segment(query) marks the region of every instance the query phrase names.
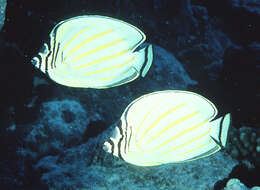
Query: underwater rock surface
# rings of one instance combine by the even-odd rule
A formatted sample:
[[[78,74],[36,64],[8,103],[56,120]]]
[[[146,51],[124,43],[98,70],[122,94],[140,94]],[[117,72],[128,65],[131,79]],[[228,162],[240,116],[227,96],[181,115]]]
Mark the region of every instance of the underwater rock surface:
[[[6,4],[6,0],[0,0],[0,32],[4,24],[5,20],[5,14]]]
[[[231,2],[231,6],[234,8],[242,9],[246,11],[247,12],[256,14],[260,16],[260,2],[257,0],[229,0]]]
[[[182,64],[178,61],[174,55],[163,48],[159,47],[161,46],[154,45],[153,47],[154,51],[154,61],[153,66],[154,68],[150,71],[152,79],[156,79],[154,83],[157,83],[158,86],[151,85],[153,89],[154,88],[159,89],[163,87],[165,89],[184,89],[188,87],[188,85],[194,85],[198,83],[190,78],[190,77],[185,70]]]
[[[56,154],[62,152],[66,148],[74,146],[81,143],[83,138],[83,135],[87,129],[88,124],[93,121],[99,118],[98,114],[90,116],[79,103],[73,100],[64,100],[60,101],[51,101],[43,103],[41,108],[41,112],[39,116],[39,119],[36,124],[34,124],[31,126],[27,126],[29,131],[28,135],[25,138],[25,147],[29,149],[33,153],[35,158],[48,154]]]
[[[231,179],[227,182],[226,188],[225,186],[224,190],[260,190],[260,187],[254,186],[256,187],[248,188],[242,183],[241,183],[239,179],[233,178]]]

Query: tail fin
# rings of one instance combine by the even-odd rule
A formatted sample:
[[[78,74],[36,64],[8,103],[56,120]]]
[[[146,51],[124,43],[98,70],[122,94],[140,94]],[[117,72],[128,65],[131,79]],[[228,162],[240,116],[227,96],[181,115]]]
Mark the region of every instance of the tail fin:
[[[140,72],[142,77],[146,77],[145,76],[147,73],[152,64],[153,58],[153,53],[152,46],[151,44],[146,47],[138,51],[134,52],[135,58],[137,61],[136,60],[136,65],[133,66]]]
[[[229,113],[224,116],[210,122],[210,126],[211,130],[210,129],[210,134],[213,140],[222,148],[224,148],[226,146],[228,131],[231,124],[231,114]]]

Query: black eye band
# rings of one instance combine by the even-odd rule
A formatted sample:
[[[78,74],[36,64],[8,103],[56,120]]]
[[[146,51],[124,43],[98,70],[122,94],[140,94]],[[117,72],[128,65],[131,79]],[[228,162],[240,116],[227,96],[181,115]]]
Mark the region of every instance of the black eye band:
[[[118,143],[118,157],[122,159],[123,160],[124,160],[121,153],[121,147],[122,141],[124,137],[123,131],[122,128],[122,124],[121,119],[118,126],[120,133],[121,137]]]

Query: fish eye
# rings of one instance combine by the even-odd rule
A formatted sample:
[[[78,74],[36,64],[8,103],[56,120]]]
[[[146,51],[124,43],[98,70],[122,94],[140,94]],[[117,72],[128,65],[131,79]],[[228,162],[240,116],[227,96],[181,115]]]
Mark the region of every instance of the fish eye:
[[[48,50],[48,46],[45,42],[41,48],[40,48],[39,52],[43,54],[47,54]]]

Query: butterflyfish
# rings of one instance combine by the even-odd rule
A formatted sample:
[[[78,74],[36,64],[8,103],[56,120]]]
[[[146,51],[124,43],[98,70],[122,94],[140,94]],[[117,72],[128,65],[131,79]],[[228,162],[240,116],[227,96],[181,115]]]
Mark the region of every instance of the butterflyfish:
[[[104,143],[103,148],[106,152],[111,153],[115,156],[120,158],[129,163],[139,166],[153,166],[170,163],[177,163],[190,161],[205,157],[213,154],[225,147],[229,128],[231,124],[231,114],[228,113],[221,117],[215,119],[218,112],[214,104],[207,99],[200,95],[192,92],[175,90],[167,90],[165,91],[159,91],[144,95],[135,100],[127,106],[108,140]]]
[[[145,34],[138,28],[130,24],[120,20],[104,16],[92,15],[85,15],[72,18],[59,22],[52,30],[49,35],[50,39],[48,43],[44,43],[42,50],[32,59],[31,63],[56,82],[63,85],[73,87],[92,88],[103,89],[121,85],[134,80],[140,76],[145,77],[152,63],[153,58],[152,45],[137,49],[146,39]]]

